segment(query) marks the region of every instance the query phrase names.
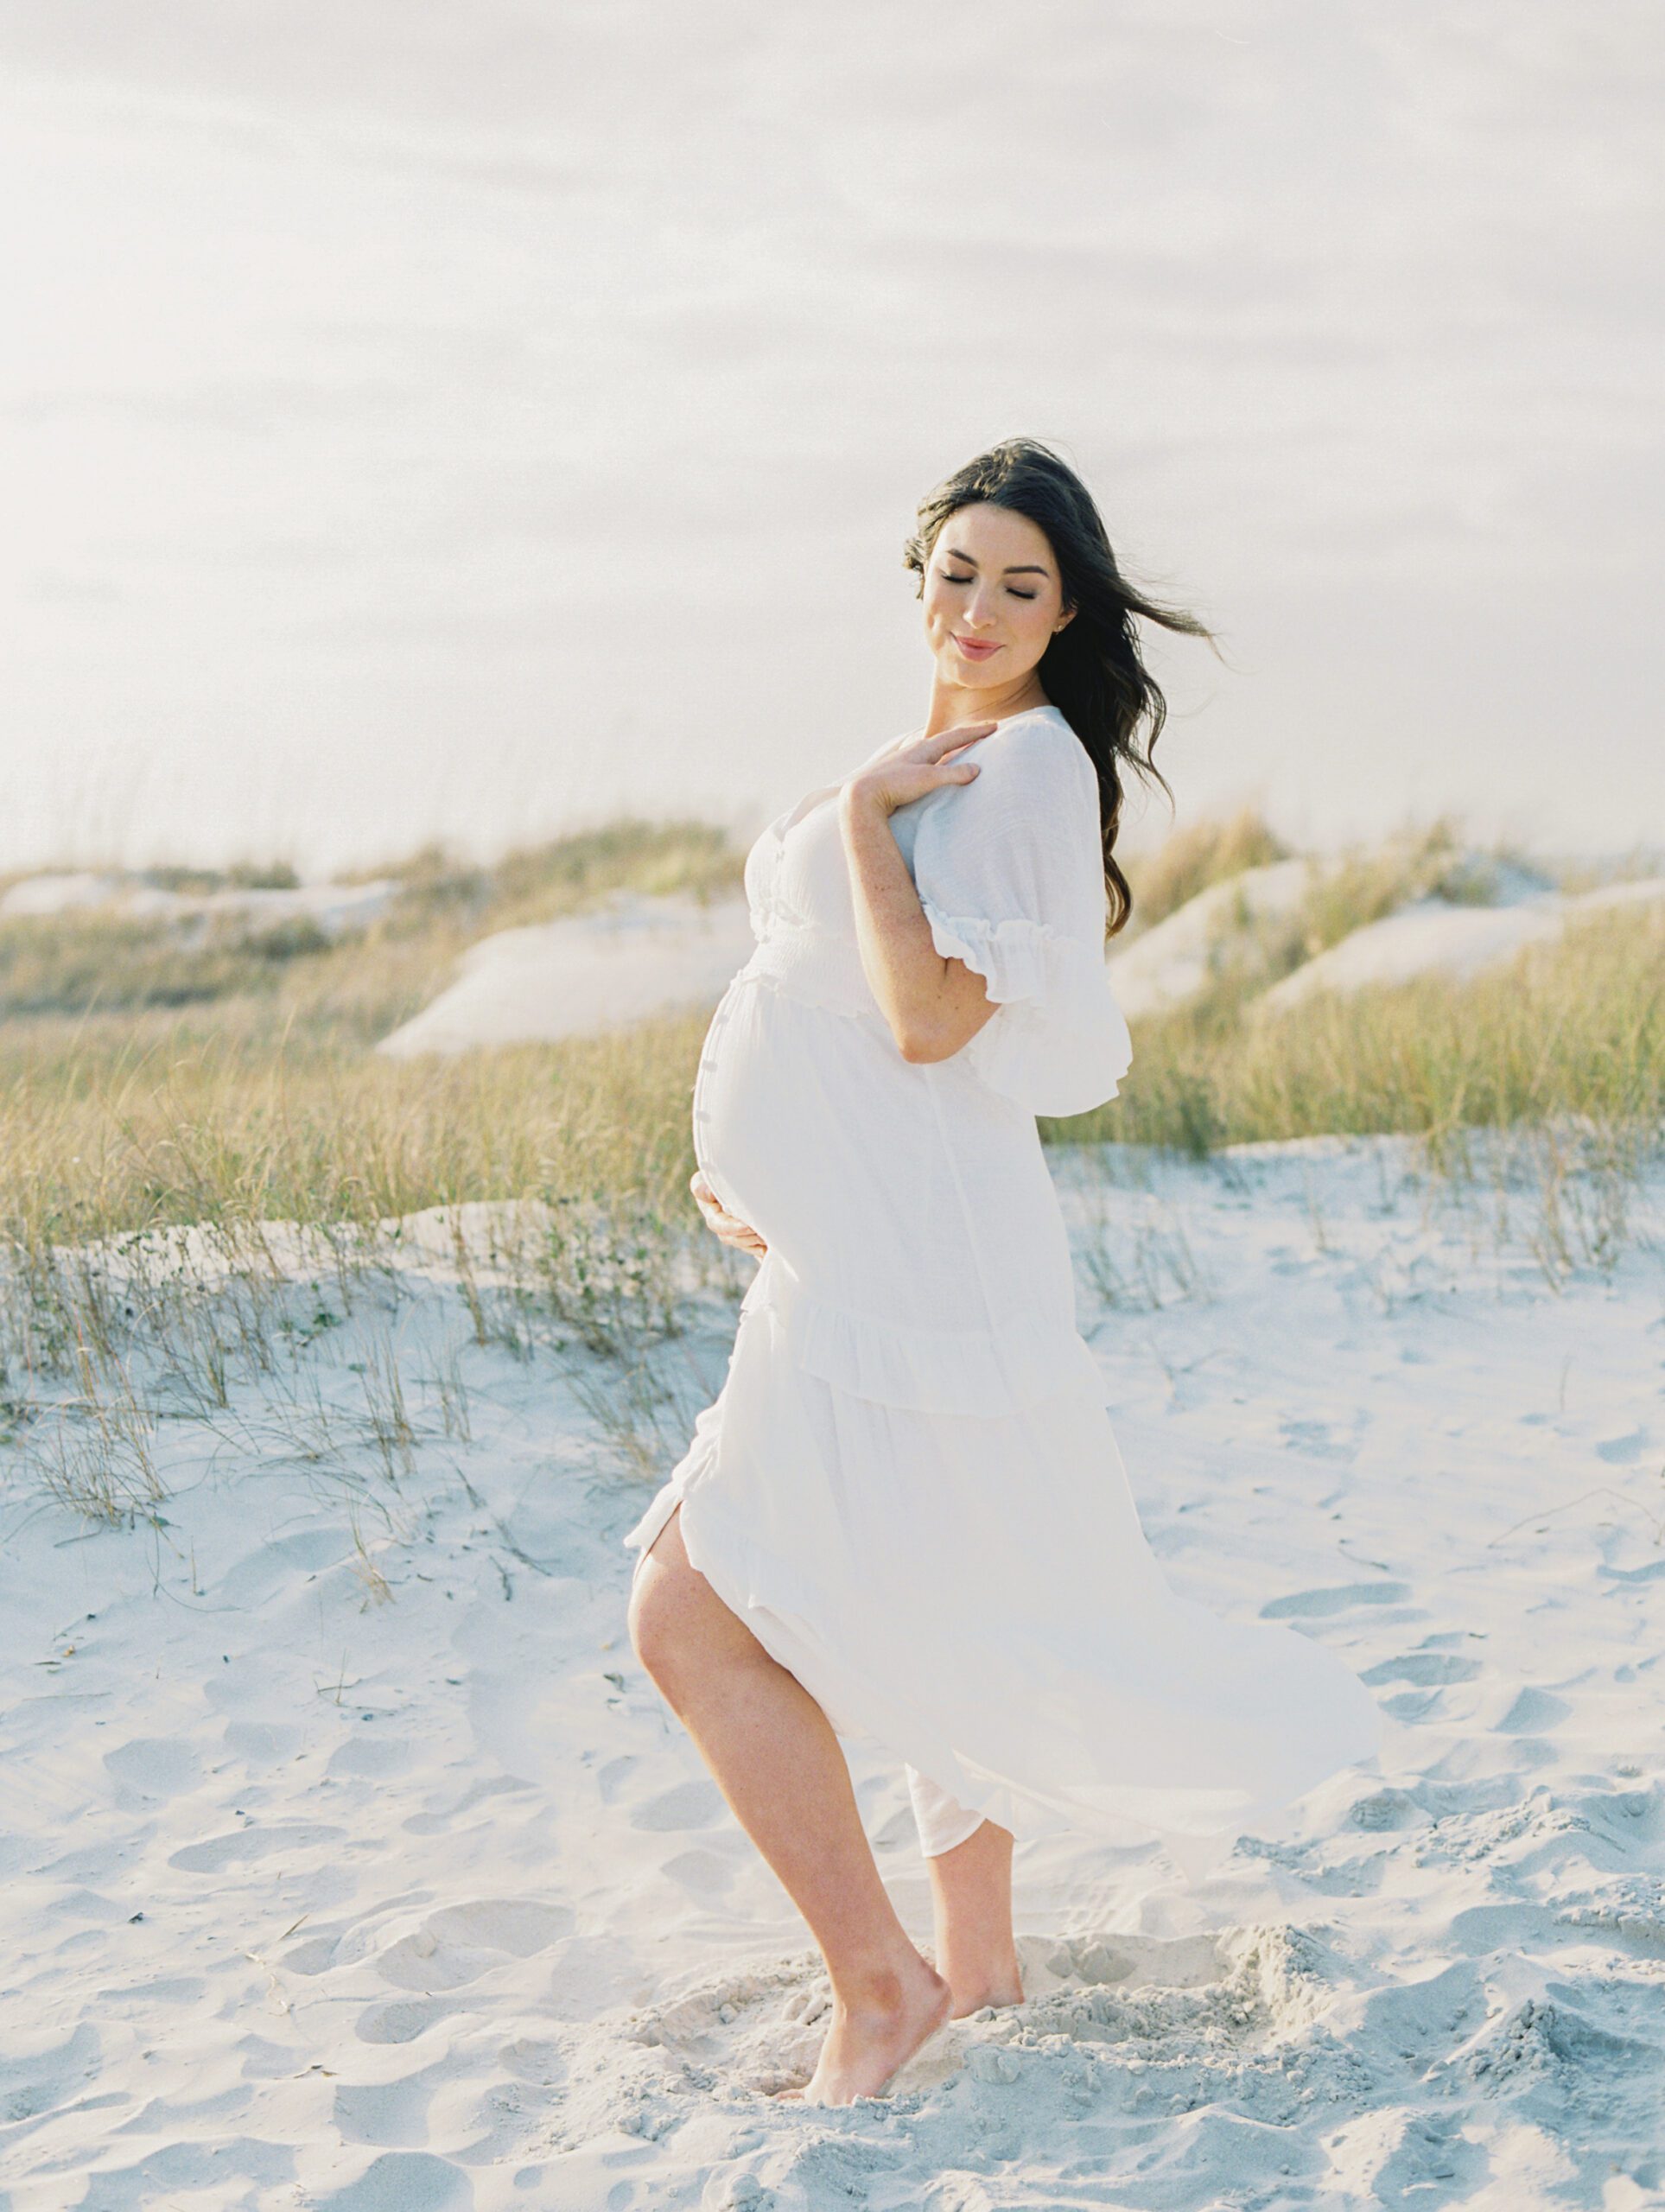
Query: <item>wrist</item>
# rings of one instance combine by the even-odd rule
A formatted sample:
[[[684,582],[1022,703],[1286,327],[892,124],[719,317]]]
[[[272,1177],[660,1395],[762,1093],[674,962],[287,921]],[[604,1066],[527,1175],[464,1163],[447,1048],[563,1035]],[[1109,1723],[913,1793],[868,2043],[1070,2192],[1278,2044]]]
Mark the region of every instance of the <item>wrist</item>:
[[[881,789],[860,776],[848,779],[842,789],[839,803],[841,815],[847,820],[882,820],[887,818],[892,809]]]

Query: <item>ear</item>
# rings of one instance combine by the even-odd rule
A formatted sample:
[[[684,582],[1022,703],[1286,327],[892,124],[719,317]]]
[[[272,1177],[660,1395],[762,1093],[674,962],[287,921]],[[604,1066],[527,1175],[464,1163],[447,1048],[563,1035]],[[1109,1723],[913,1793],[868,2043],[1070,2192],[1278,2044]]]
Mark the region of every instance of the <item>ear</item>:
[[[1077,609],[1073,605],[1065,607],[1059,620],[1054,626],[1053,634],[1058,634],[1074,618]]]

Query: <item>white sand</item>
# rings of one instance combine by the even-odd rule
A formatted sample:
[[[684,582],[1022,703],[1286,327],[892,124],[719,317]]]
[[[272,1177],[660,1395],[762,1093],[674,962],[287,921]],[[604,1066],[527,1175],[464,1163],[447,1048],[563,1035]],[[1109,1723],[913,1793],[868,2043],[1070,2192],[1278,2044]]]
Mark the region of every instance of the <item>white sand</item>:
[[[329,1280],[294,1292],[297,1351],[269,1376],[234,1377],[228,1409],[157,1432],[171,1497],[162,1528],[93,1530],[41,1496],[0,1451],[6,1604],[0,2140],[10,2212],[626,2208],[1631,2208],[1665,2203],[1665,1738],[1660,1692],[1665,1634],[1665,1307],[1656,1249],[1551,1287],[1533,1255],[1528,1211],[1497,1249],[1488,1204],[1427,1215],[1396,1141],[1274,1146],[1094,1194],[1088,1154],[1059,1157],[1092,1332],[1147,1529],[1179,1586],[1239,1616],[1291,1619],[1363,1672],[1396,1724],[1381,1779],[1337,1778],[1195,1891],[1157,1853],[1059,1839],[1020,1854],[1018,1906],[1028,2001],[944,2032],[884,2099],[840,2110],[777,2107],[759,2092],[812,2059],[825,1987],[805,1930],[635,1660],[624,1630],[628,1528],[656,1475],[617,1472],[579,1395],[603,1365],[479,1348],[442,1264],[413,1249],[384,1305],[362,1297],[344,1323]],[[857,1798],[906,1923],[929,1939],[928,1894],[899,1770],[852,1746]],[[683,1402],[665,1417],[666,1452],[720,1373],[733,1317],[721,1304],[658,1364]],[[384,1349],[397,1350],[416,1440],[392,1485],[363,1435]],[[446,1434],[438,1383],[454,1347],[473,1433]]]
[[[556,1039],[624,1027],[649,1014],[714,1004],[753,943],[745,899],[734,897],[703,906],[680,895],[657,897],[620,893],[597,912],[496,932],[468,949],[455,979],[420,1014],[381,1040],[377,1049],[393,1057],[458,1053],[474,1046]]]

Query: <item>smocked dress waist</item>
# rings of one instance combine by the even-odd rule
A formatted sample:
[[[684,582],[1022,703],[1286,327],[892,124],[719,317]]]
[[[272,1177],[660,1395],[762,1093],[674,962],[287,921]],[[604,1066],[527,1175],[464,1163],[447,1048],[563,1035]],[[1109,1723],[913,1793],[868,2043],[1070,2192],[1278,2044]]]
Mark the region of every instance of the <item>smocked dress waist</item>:
[[[811,924],[786,920],[777,914],[767,919],[766,931],[734,980],[737,983],[759,979],[802,1002],[851,1016],[880,1014],[855,940],[846,932]]]

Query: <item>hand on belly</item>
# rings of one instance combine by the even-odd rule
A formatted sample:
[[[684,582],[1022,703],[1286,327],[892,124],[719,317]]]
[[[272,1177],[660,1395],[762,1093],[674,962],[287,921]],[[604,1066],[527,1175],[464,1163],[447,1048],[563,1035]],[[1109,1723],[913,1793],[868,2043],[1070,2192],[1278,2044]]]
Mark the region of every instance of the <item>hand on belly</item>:
[[[720,1240],[761,1257],[767,1252],[767,1245],[755,1230],[726,1210],[718,1199],[702,1170],[696,1170],[689,1185],[708,1224]]]

